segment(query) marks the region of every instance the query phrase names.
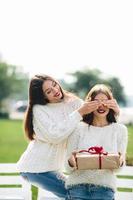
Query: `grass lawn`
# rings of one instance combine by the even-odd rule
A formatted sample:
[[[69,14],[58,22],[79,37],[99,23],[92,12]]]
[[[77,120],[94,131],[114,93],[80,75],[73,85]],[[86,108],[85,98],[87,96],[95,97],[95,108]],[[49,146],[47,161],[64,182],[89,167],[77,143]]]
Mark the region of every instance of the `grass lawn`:
[[[0,120],[0,163],[12,163],[17,162],[18,159],[25,149],[28,143],[24,137],[23,130],[23,126],[22,121],[16,120]],[[32,192],[33,196],[32,195],[32,200],[37,200],[37,188],[33,186],[32,188]]]
[[[23,130],[23,126],[22,121],[18,120],[0,120],[0,163],[12,163],[17,162],[20,156],[24,151],[28,143],[24,137]],[[128,127],[128,141],[127,158],[127,164],[133,165],[133,125],[131,126],[131,125],[126,127]],[[36,200],[37,192],[36,186],[32,188],[33,194],[33,200]]]

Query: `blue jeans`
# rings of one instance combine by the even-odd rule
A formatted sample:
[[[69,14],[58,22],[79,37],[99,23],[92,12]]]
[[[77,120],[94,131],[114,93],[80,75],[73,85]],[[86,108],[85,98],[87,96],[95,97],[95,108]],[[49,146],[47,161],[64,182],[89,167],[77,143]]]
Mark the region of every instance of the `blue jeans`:
[[[28,181],[33,185],[44,189],[49,191],[53,193],[57,196],[61,198],[65,198],[66,196],[67,190],[65,188],[65,176],[61,174],[58,172],[51,171],[53,172],[36,173],[32,173],[26,172],[28,173],[21,172],[20,174],[24,179]]]
[[[78,184],[80,185],[76,185],[68,188],[68,193],[67,191],[66,199],[64,200],[114,200],[114,191],[110,188],[101,186],[97,186],[92,184]]]

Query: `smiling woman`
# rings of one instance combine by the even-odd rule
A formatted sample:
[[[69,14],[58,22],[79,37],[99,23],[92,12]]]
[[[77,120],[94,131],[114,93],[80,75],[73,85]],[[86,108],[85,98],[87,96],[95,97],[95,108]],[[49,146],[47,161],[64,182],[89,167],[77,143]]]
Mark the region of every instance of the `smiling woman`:
[[[51,77],[46,75],[35,75],[31,80],[29,86],[29,99],[24,122],[25,134],[30,141],[29,145],[17,163],[18,169],[22,176],[27,180],[37,187],[41,187],[52,192],[59,197],[65,197],[66,191],[64,184],[65,177],[61,172],[64,168],[64,162],[66,150],[67,140],[77,126],[79,122],[83,119],[83,115],[91,112],[98,106],[98,102],[89,102],[83,103],[83,101],[70,92],[64,90],[61,86],[58,81]]]
[[[66,168],[70,175],[66,181],[66,186],[68,190],[66,200],[77,199],[88,199],[90,200],[95,199],[110,200],[114,200],[114,194],[116,190],[116,179],[114,171],[111,167],[111,163],[114,163],[113,159],[109,165],[108,169],[101,166],[101,162],[99,158],[90,157],[90,160],[83,163],[82,160],[81,166],[88,162],[92,163],[91,168],[78,168],[77,164],[76,153],[79,152],[91,152],[88,150],[93,149],[94,156],[97,154],[96,150],[99,150],[99,155],[104,154],[104,152],[108,152],[106,156],[113,153],[117,158],[120,165],[117,167],[121,167],[125,163],[125,159],[127,144],[127,128],[122,124],[117,123],[116,115],[115,113],[119,110],[116,102],[110,89],[105,85],[99,84],[101,85],[95,85],[88,93],[86,100],[93,102],[98,102],[98,107],[96,107],[94,111],[83,116],[83,122],[80,122],[75,130],[68,140],[68,144],[66,164]],[[99,168],[95,165],[99,161]],[[103,156],[102,161],[103,163]]]
[[[43,83],[42,88],[44,92],[44,97],[45,95],[48,100],[49,98],[49,102],[52,103],[56,103],[62,100],[64,96],[62,91],[61,90],[60,86],[59,85],[58,83],[53,80],[47,80]]]

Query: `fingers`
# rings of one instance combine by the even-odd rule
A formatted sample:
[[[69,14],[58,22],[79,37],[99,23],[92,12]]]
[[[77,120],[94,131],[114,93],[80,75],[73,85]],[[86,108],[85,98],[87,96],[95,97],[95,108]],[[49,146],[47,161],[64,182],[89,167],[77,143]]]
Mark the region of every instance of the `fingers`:
[[[84,103],[85,108],[86,108],[87,113],[86,114],[93,112],[98,109],[98,108],[101,104],[101,102],[95,101],[88,101]]]
[[[78,150],[74,150],[72,153],[73,156],[77,156],[75,155],[80,151]]]
[[[114,99],[110,99],[112,100],[107,100],[103,105],[110,109],[115,110],[113,111],[117,114],[119,114],[120,111],[119,106],[117,103],[118,102]]]
[[[74,167],[74,169],[77,169],[76,157],[76,153],[78,153],[78,150],[74,150],[76,151],[73,151],[71,156],[68,161],[69,165],[72,167]]]
[[[74,167],[74,169],[77,169],[77,164],[76,163],[75,156],[72,155],[69,159],[68,162],[70,166],[70,167]]]
[[[120,167],[122,167],[124,163],[124,159],[125,160],[123,155],[119,152],[118,151],[120,163]]]
[[[108,108],[109,109],[115,110],[114,111],[118,116],[120,112],[120,110],[116,100],[114,99],[110,99],[112,100],[101,100],[97,101],[99,100],[90,101],[86,101],[78,110],[81,115],[81,116],[91,113],[95,111],[102,105]]]
[[[98,110],[99,104],[97,101],[88,101],[86,102],[82,105],[83,106],[78,109],[78,110],[81,115],[82,116],[90,113],[95,111],[97,108]]]

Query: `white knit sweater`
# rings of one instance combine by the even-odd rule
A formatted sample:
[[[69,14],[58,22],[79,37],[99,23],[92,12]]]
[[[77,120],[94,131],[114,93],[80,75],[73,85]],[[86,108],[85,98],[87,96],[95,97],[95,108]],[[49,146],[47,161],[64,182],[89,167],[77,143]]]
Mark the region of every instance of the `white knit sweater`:
[[[66,149],[66,144],[68,136],[70,135],[82,118],[78,111],[76,111],[81,105],[84,102],[79,99],[75,99],[68,102],[62,101],[64,102],[56,103],[49,103],[46,105],[35,105],[33,108],[33,123],[34,131],[36,135],[35,140],[31,141],[23,154],[17,164],[18,171],[23,172],[43,172],[50,171],[59,170],[63,167]]]
[[[107,152],[111,153],[115,153],[120,152],[124,154],[126,153],[127,141],[127,129],[124,125],[117,123],[113,123],[104,127],[101,127],[89,126],[85,123],[84,122],[80,122],[77,128],[69,138],[68,141],[67,155],[66,164],[66,169],[70,174],[66,182],[66,187],[74,185],[86,183],[99,185],[111,188],[116,191],[116,180],[115,175],[113,170],[75,170],[68,165],[68,161],[67,161],[70,156],[72,151],[77,149],[78,150],[87,149],[92,146],[103,146],[103,147]]]

